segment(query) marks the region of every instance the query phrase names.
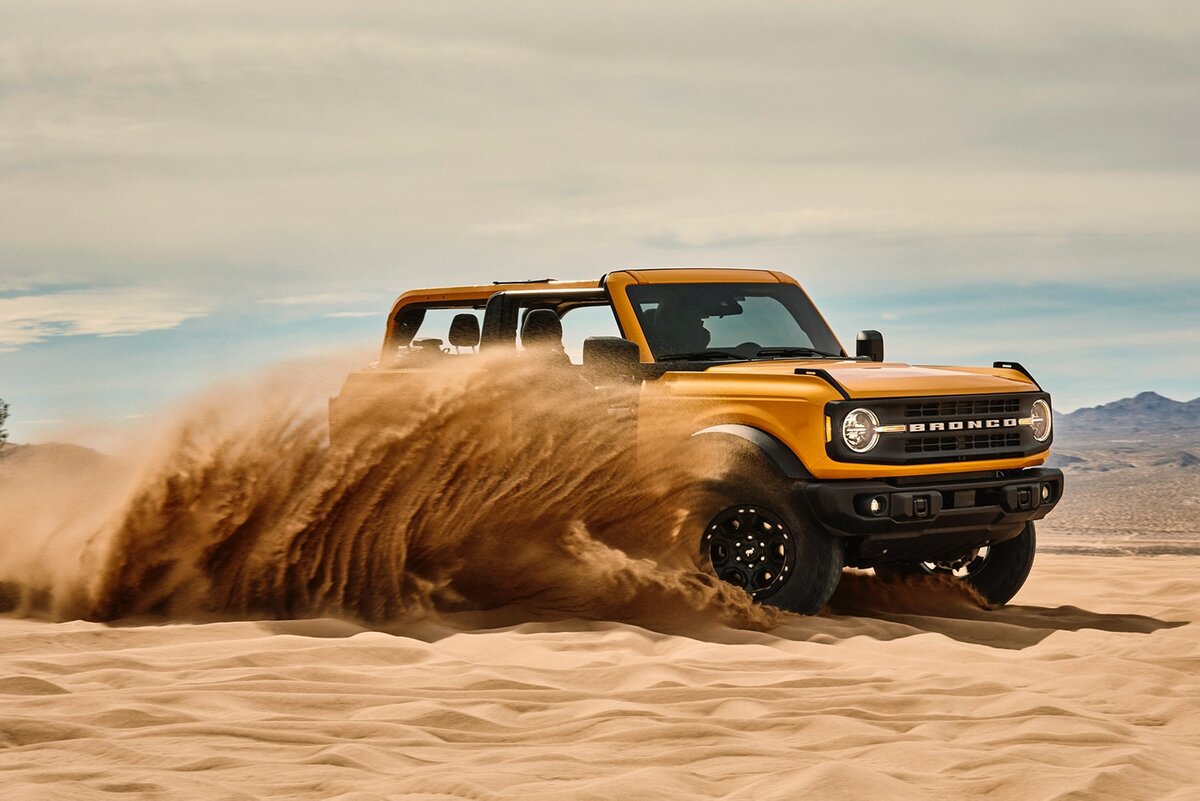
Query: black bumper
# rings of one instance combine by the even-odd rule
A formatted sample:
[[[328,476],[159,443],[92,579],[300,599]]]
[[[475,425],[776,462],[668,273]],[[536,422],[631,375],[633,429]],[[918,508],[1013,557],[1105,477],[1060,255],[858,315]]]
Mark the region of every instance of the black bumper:
[[[943,551],[948,553],[1016,537],[1029,521],[1040,519],[1050,512],[1062,496],[1064,474],[1056,468],[1033,468],[966,478],[947,476],[894,480],[802,482],[795,488],[819,524],[832,536],[860,539],[855,548],[865,563],[921,557],[930,558]]]

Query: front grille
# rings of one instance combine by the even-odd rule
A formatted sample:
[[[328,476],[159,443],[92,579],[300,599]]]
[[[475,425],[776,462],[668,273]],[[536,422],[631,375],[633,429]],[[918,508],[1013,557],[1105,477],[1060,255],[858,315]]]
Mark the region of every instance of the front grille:
[[[967,451],[1017,449],[1021,444],[1020,434],[1015,432],[1007,433],[952,436],[920,437],[906,439],[904,450],[905,454],[934,454]]]
[[[975,398],[933,401],[904,404],[904,418],[951,417],[977,415],[1016,413],[1020,408],[1020,397],[984,397]]]
[[[833,434],[826,446],[827,454],[836,461],[901,465],[956,463],[1025,456],[1045,451],[1050,444],[1035,441],[1030,425],[1020,425],[1020,420],[1029,416],[1035,399],[1050,399],[1043,391],[987,395],[856,399],[831,402],[825,407]],[[880,425],[893,429],[880,434],[877,446],[860,455],[847,448],[839,432],[847,414],[858,407],[870,409],[878,418]]]

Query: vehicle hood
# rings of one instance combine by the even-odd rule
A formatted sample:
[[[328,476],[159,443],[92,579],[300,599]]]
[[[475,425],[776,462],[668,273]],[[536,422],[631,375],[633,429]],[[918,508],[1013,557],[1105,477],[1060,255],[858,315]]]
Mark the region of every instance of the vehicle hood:
[[[705,372],[722,374],[771,375],[797,375],[797,380],[814,380],[796,374],[797,370],[823,370],[840,385],[851,398],[867,398],[1009,393],[1037,391],[1038,387],[1027,377],[1016,370],[990,367],[918,366],[892,362],[859,362],[843,360],[803,359],[783,359],[778,360],[722,364],[714,365]]]

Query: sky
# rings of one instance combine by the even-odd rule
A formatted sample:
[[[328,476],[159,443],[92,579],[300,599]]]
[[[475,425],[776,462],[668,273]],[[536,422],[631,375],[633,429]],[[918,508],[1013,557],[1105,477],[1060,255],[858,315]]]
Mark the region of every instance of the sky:
[[[10,439],[19,442],[71,438],[88,426],[127,425],[220,379],[251,375],[274,363],[316,353],[345,352],[350,370],[372,359],[393,297],[409,288],[530,277],[591,278],[619,268],[708,265],[777,268],[800,279],[849,349],[859,328],[883,331],[889,358],[924,364],[1023,362],[1066,411],[1150,390],[1183,400],[1200,396],[1200,10],[1195,3],[1061,3],[529,2],[0,2],[0,397],[11,404]]]

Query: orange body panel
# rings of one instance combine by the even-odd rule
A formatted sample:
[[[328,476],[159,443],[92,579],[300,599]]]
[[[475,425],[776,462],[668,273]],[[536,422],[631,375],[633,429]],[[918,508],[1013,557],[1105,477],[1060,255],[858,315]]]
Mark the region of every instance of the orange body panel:
[[[856,363],[806,360],[744,365],[725,365],[705,371],[669,373],[643,387],[641,421],[650,427],[657,424],[653,421],[684,416],[695,421],[695,430],[723,424],[741,424],[757,428],[777,438],[796,454],[816,479],[859,479],[906,475],[929,475],[1029,467],[1043,464],[1048,452],[1020,458],[907,465],[876,465],[833,461],[826,452],[825,403],[844,399],[831,385],[816,376],[799,376],[792,373],[797,366],[824,368],[841,381],[844,368],[863,367]],[[849,393],[855,398],[929,396],[1034,391],[1034,386],[1021,376],[1022,381],[985,375],[978,385],[952,378],[936,389],[927,386],[919,390],[893,375],[887,379],[893,392],[877,386],[871,394]],[[651,431],[647,430],[643,439],[648,444]],[[903,366],[892,365],[895,371]]]

